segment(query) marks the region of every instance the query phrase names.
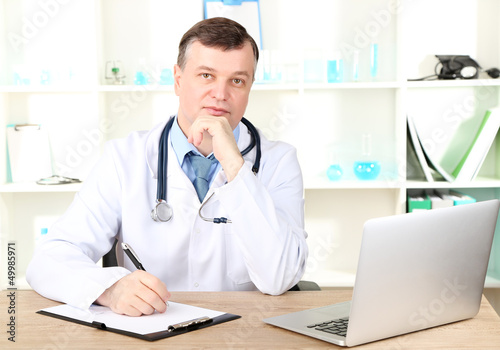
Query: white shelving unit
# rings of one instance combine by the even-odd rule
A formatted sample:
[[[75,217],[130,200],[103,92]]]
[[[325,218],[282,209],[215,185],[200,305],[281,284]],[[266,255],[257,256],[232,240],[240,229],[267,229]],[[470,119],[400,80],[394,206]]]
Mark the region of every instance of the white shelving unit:
[[[500,31],[497,19],[500,13],[500,3],[493,0],[457,1],[364,0],[355,2],[344,0],[260,0],[263,50],[281,53],[281,60],[271,62],[271,68],[292,71],[284,80],[254,84],[246,114],[269,138],[287,141],[297,147],[305,180],[306,222],[310,252],[305,279],[311,279],[323,286],[353,286],[363,224],[369,218],[404,213],[407,189],[458,189],[479,199],[500,198],[499,141],[487,157],[479,179],[467,184],[429,183],[407,178],[406,147],[406,113],[412,113],[434,129],[443,126],[435,123],[449,109],[474,101],[463,117],[478,122],[483,110],[498,105],[500,81],[483,77],[475,80],[408,82],[408,78],[422,77],[434,73],[435,54],[468,54],[486,68],[500,66]],[[172,1],[84,0],[41,2],[34,0],[0,0],[0,134],[5,135],[7,124],[40,123],[49,130],[56,173],[84,179],[98,158],[105,142],[138,129],[148,129],[177,111],[177,99],[171,85],[133,85],[134,72],[142,65],[155,72],[174,66],[179,38],[193,24],[203,18],[203,2],[199,0]],[[33,251],[36,234],[64,212],[81,185],[44,186],[10,183],[6,169],[0,172],[0,286],[6,287],[6,246],[9,241],[16,242],[19,259],[17,264],[18,286],[29,288],[22,280]],[[344,82],[328,83],[324,80],[304,81],[305,58],[318,53],[321,62],[331,50],[341,52],[344,65]],[[354,161],[364,159],[362,143],[365,134],[371,139],[371,160],[380,160],[382,172],[376,181],[358,181],[352,171]],[[500,229],[495,240],[486,286],[500,288]],[[106,61],[121,60],[127,78],[124,85],[111,85],[105,78]],[[376,77],[369,76],[370,43],[379,46],[379,68]],[[344,172],[341,181],[328,181],[326,170],[331,163],[340,163]],[[359,81],[352,80],[353,50],[359,50]],[[0,144],[0,164],[7,164],[6,142]],[[51,84],[40,84],[42,70],[50,70]],[[21,86],[16,74],[31,81]]]

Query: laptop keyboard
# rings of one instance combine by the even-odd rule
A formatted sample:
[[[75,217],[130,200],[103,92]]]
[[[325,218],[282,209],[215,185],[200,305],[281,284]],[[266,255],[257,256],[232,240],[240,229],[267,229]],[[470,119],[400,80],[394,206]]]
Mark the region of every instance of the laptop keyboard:
[[[309,325],[308,324],[307,328],[312,328],[329,333],[334,334],[345,337],[347,332],[348,323],[349,317],[344,317],[346,318],[337,319],[323,322]]]

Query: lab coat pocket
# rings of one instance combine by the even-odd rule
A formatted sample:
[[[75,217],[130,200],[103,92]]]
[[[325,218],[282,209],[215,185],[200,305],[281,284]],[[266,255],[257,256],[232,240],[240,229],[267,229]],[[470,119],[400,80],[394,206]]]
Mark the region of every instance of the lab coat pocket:
[[[225,233],[226,255],[226,265],[228,277],[236,284],[242,284],[251,282],[251,280],[244,260],[243,255],[238,246],[235,237],[231,234]]]

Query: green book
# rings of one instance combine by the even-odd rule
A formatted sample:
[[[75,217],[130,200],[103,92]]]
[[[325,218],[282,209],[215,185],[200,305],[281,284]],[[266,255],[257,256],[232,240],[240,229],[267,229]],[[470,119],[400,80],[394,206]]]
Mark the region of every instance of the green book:
[[[494,140],[500,125],[500,113],[497,111],[487,110],[485,115],[473,140],[468,149],[455,169],[452,173],[456,181],[472,181],[477,174]]]

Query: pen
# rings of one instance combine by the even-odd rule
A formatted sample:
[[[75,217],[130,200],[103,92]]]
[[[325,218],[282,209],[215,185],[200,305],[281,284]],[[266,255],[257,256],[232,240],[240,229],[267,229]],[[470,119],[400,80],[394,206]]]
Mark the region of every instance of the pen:
[[[138,270],[141,270],[146,271],[139,259],[138,257],[130,246],[126,243],[124,243],[122,242],[121,244],[124,251],[133,263]]]
[[[121,243],[123,249],[126,254],[130,259],[138,270],[141,270],[146,271],[135,252],[133,250],[131,246],[126,243]],[[168,309],[169,305],[168,301],[167,300],[165,303]]]

